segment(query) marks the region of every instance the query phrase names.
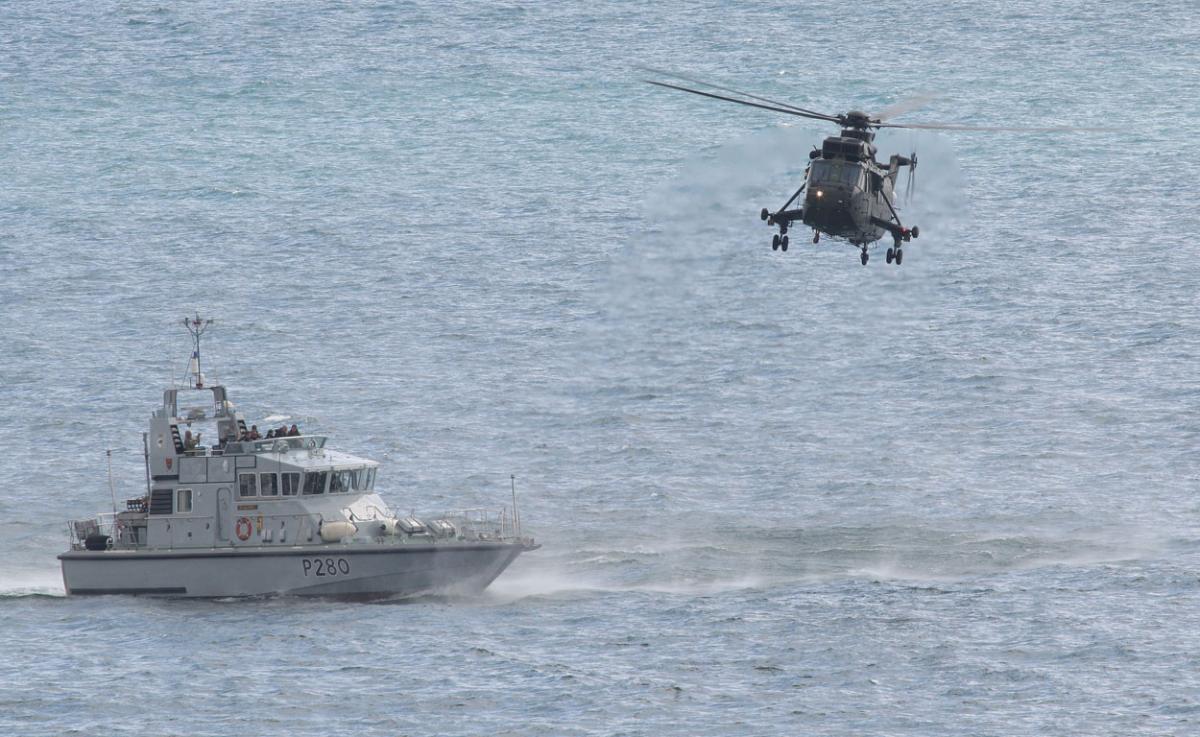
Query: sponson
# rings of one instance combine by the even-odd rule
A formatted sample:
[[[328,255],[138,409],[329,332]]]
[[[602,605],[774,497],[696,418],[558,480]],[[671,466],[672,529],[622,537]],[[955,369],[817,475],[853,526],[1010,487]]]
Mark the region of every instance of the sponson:
[[[324,435],[302,434],[255,440],[222,384],[207,384],[200,365],[200,338],[213,321],[196,317],[183,320],[193,339],[186,386],[167,388],[143,438],[146,473],[146,495],[125,501],[125,508],[70,522],[71,550],[59,555],[67,594],[135,594],[200,597],[253,596],[275,594],[369,597],[449,592],[477,592],[487,587],[520,553],[539,547],[522,534],[516,505],[495,512],[471,510],[424,519],[394,514],[376,490],[379,463],[330,448]],[[205,446],[203,428],[215,433],[218,443]]]

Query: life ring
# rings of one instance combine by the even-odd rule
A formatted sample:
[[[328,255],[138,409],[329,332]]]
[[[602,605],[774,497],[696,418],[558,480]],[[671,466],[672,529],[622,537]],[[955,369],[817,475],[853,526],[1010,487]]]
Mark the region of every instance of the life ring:
[[[235,529],[235,533],[239,540],[245,541],[248,540],[252,532],[253,527],[250,519],[246,517],[240,517],[237,521]]]

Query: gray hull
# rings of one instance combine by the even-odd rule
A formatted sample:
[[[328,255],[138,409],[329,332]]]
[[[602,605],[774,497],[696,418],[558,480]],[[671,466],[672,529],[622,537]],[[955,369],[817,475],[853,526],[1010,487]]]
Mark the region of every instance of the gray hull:
[[[249,547],[145,552],[128,550],[72,551],[60,555],[66,592],[70,595],[128,594],[179,597],[232,597],[282,595],[349,597],[380,597],[446,593],[476,593],[486,588],[527,546],[517,543],[490,543],[475,542],[426,545],[338,546],[271,548]]]

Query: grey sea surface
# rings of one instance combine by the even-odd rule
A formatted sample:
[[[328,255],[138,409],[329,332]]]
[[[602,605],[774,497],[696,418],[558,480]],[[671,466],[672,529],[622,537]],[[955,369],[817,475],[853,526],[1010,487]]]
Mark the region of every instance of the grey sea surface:
[[[1192,735],[1200,733],[1200,304],[1200,187],[1192,169],[1200,107],[1200,16],[1194,2],[625,3],[40,3],[17,0],[0,8],[0,735]],[[515,473],[526,529],[542,542],[479,597],[362,604],[284,599],[200,602],[64,598],[55,555],[67,546],[65,520],[109,507],[104,450],[111,448],[119,497],[142,493],[141,434],[165,384],[182,375],[189,345],[177,321],[194,310],[219,319],[205,347],[207,364],[251,419],[285,416],[381,463],[384,496],[419,513],[505,503]],[[846,244],[812,244],[798,228],[788,254],[772,252],[758,209],[779,207],[799,182],[810,148],[833,128],[649,87],[635,65],[670,68],[818,110],[878,109],[914,92],[940,96],[902,120],[967,124],[1112,126],[1104,133],[881,133],[880,154],[918,152],[917,194],[903,216],[922,228],[898,269],[878,249],[865,269]]]

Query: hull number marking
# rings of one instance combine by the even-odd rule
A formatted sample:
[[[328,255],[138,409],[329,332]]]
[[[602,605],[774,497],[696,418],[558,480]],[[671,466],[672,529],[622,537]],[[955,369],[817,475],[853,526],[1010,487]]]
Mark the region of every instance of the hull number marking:
[[[350,574],[350,565],[347,559],[327,557],[329,558],[306,558],[302,560],[303,573],[306,577],[311,576],[323,577],[345,575]]]

